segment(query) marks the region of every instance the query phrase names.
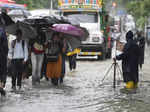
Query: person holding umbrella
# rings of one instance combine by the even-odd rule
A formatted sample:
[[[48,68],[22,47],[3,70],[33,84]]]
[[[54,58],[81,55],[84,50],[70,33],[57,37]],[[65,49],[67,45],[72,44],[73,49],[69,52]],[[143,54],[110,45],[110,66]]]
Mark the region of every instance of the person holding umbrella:
[[[58,36],[59,39],[60,37],[61,46],[62,44],[61,48],[62,48],[61,52],[62,56],[61,54],[62,58],[62,74],[60,78],[60,83],[64,82],[63,81],[63,80],[65,73],[65,57],[67,49],[67,43],[68,41],[73,49],[74,49],[79,47],[81,43],[82,40],[86,40],[86,37],[87,39],[89,33],[88,32],[86,29],[80,28],[80,27],[69,24],[54,24],[51,29],[53,32],[57,32],[58,33],[57,37]]]
[[[30,39],[29,43],[30,47],[30,51],[29,51],[31,56],[32,70],[32,85],[35,85],[40,84],[40,80],[42,68],[44,56],[46,41],[46,37],[44,32],[39,30],[38,32],[38,36],[36,38],[32,39]]]
[[[47,46],[46,53],[47,66],[46,73],[47,77],[51,79],[52,84],[57,85],[58,85],[58,82],[61,77],[62,77],[62,70],[63,64],[62,59],[63,45],[61,41],[61,37],[60,39],[59,34],[58,32],[54,32],[52,35],[52,37],[50,41],[49,41]]]
[[[24,71],[25,65],[28,59],[28,50],[27,43],[26,41],[22,39],[22,32],[19,28],[16,32],[16,39],[11,42],[11,44],[8,54],[9,61],[11,61],[12,73],[12,89],[15,90],[16,90],[16,85],[20,91],[21,88],[22,86],[22,75]],[[17,86],[16,84],[17,81]]]

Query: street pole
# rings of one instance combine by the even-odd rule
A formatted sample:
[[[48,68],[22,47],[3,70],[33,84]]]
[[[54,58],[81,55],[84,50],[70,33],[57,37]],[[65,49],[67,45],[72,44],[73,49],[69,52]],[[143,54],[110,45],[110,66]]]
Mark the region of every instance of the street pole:
[[[50,0],[50,9],[49,14],[51,15],[52,14],[53,6],[53,0]]]

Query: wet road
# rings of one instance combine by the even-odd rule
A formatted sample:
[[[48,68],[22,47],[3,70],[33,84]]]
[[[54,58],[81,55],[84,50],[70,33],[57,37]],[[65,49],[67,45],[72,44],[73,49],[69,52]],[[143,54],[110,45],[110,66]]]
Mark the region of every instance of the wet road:
[[[26,80],[23,84],[23,91],[18,93],[12,93],[10,87],[11,87],[10,80],[8,78],[7,89],[7,95],[6,99],[0,99],[0,112],[150,112],[150,68],[149,70],[150,63],[149,58],[150,52],[146,52],[146,58],[144,67],[142,71],[140,71],[140,78],[139,89],[136,90],[129,93],[121,91],[124,85],[123,82],[121,82],[119,77],[121,76],[118,71],[117,78],[117,84],[116,89],[113,89],[113,72],[112,68],[106,76],[106,72],[111,66],[112,60],[100,61],[78,61],[77,71],[71,73],[67,68],[67,75],[64,80],[64,84],[60,85],[57,87],[53,86],[50,82],[48,82],[43,79],[41,82],[40,86],[32,87],[31,80]],[[105,76],[107,77],[102,82],[102,78]],[[149,48],[146,49],[149,51]]]

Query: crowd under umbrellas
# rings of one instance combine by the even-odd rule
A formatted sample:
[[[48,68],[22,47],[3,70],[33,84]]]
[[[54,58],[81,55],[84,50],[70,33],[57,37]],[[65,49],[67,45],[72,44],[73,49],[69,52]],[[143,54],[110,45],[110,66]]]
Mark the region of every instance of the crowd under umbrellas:
[[[39,31],[43,31],[46,35],[47,39],[50,39],[51,35],[55,32],[59,32],[63,34],[64,36],[73,47],[74,48],[76,48],[80,46],[80,42],[84,40],[88,37],[89,33],[88,33],[87,29],[84,28],[79,26],[80,25],[72,25],[70,20],[64,17],[50,16],[47,16],[43,17],[36,17],[25,19],[22,21],[18,21],[15,23],[8,23],[10,24],[6,27],[6,31],[10,34],[12,34],[14,35],[17,29],[21,29],[23,33],[23,39],[28,39],[26,40],[32,39],[37,37]]]
[[[22,38],[23,40],[27,40],[29,41],[33,39],[37,39],[41,32],[45,35],[46,39],[46,41],[48,41],[52,39],[52,35],[55,33],[59,33],[64,36],[62,38],[66,40],[66,42],[70,45],[72,49],[75,49],[79,47],[81,43],[81,41],[86,40],[89,34],[87,30],[86,29],[81,27],[78,25],[72,25],[66,18],[62,17],[59,18],[54,16],[38,17],[25,19],[21,21],[14,22],[7,14],[5,17],[7,19],[4,19],[6,24],[5,25],[5,31],[9,34],[16,35],[16,31],[17,33],[19,29],[22,33]]]

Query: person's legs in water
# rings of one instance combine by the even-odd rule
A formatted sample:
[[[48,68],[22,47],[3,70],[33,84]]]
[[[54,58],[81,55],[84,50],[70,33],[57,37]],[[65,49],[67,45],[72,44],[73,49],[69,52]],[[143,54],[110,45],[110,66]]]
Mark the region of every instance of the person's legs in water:
[[[6,96],[6,91],[2,88],[4,87],[0,87],[0,93],[2,96]]]
[[[16,84],[17,72],[12,72],[12,90],[16,90]]]
[[[44,76],[47,81],[49,80],[47,76],[46,77],[46,73],[47,65],[46,56],[44,55],[43,63],[42,67],[42,71],[40,79],[42,79]]]
[[[140,68],[141,70],[142,68],[142,64],[139,64]]]
[[[37,63],[37,82],[40,83],[40,79],[41,75],[42,71],[41,73],[42,69],[43,62],[44,56],[44,54],[39,54],[37,57],[38,62]]]
[[[3,67],[4,65],[3,72],[2,78],[3,76],[3,82],[2,80],[3,84],[4,89],[5,88],[7,77],[7,58],[4,59]]]
[[[62,56],[62,70],[61,74],[62,74],[60,78],[60,83],[63,83],[63,79],[65,75],[65,69],[66,69],[65,65],[66,67],[65,62],[65,56]]]
[[[36,77],[37,73],[37,55],[33,53],[31,53],[31,57],[32,67],[32,85],[35,85],[36,84],[37,76]]]
[[[69,62],[69,67],[71,72],[73,68],[72,66],[73,62],[72,64],[72,56],[68,56]]]
[[[5,96],[6,94],[5,90],[3,89],[4,87],[3,79],[1,74],[0,75],[0,92],[1,96]],[[1,73],[1,70],[0,72]]]
[[[0,94],[3,96],[7,95],[6,94],[5,90],[3,89],[4,87],[3,76],[2,72],[4,71],[1,69],[0,70]],[[0,65],[0,67],[1,67],[1,66]]]
[[[73,66],[73,70],[77,69],[76,68],[76,55],[73,55],[72,62]]]
[[[22,72],[18,72],[17,75],[17,84],[19,91],[21,89],[22,83]]]
[[[133,89],[134,87],[134,82],[133,81],[129,81],[127,82],[126,83],[126,89]]]
[[[52,82],[56,87],[58,84],[58,78],[53,78],[53,82]]]
[[[123,72],[123,79],[126,85],[125,86],[126,89],[133,89],[134,87],[134,82],[132,77],[132,73],[128,72]]]

